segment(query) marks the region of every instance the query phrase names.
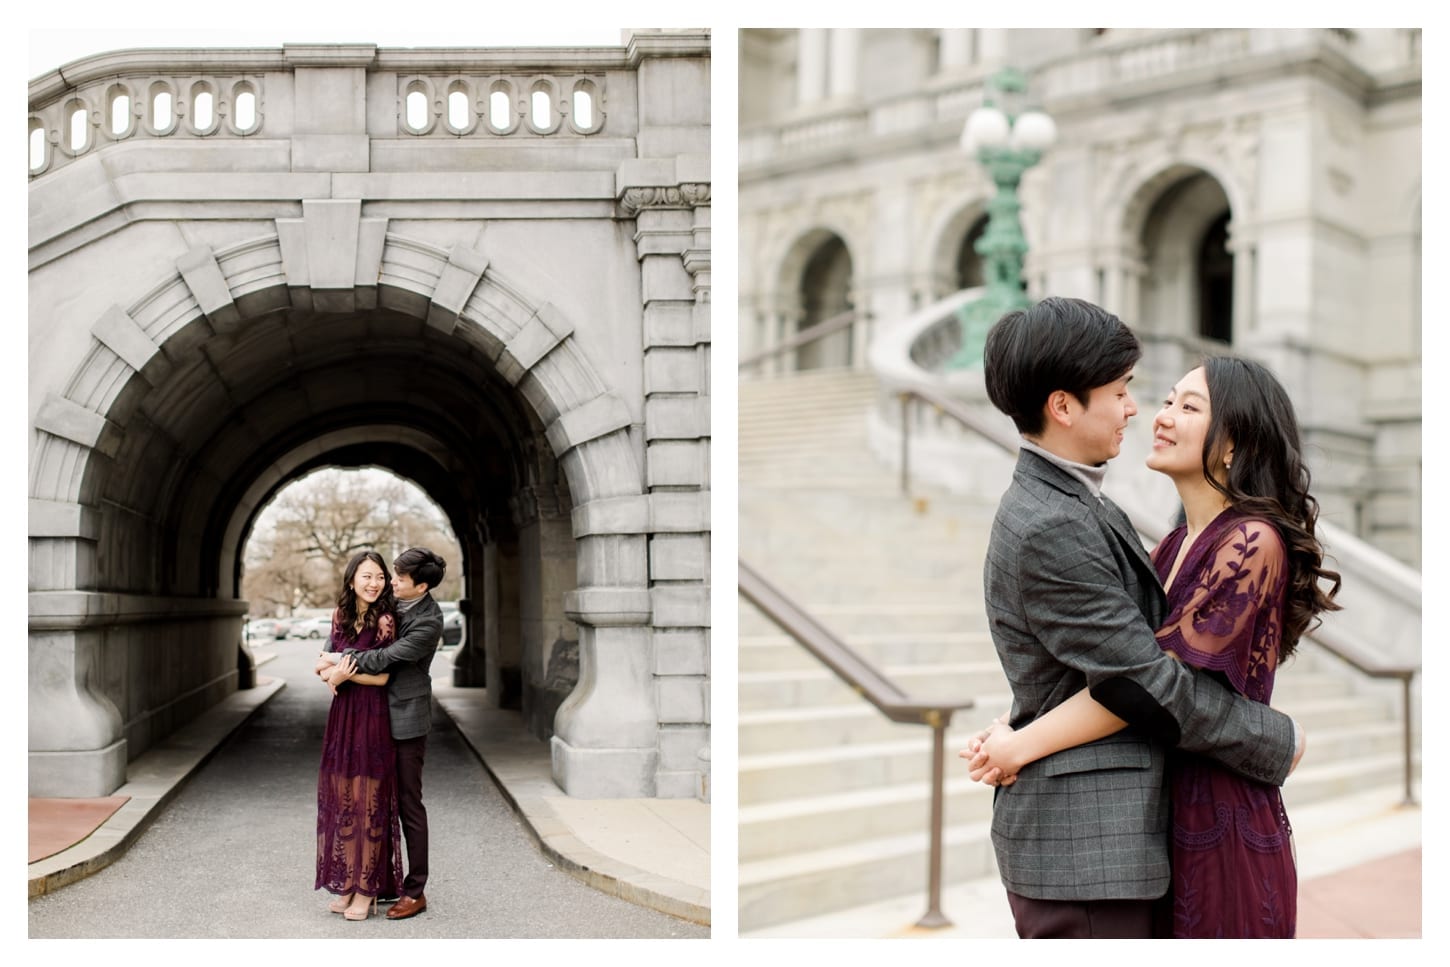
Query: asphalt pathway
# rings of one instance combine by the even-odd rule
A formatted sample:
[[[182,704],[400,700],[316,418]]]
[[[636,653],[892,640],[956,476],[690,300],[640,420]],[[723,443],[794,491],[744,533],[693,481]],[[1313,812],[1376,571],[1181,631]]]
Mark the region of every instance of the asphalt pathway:
[[[216,752],[120,861],[83,880],[29,901],[30,938],[705,938],[710,930],[599,892],[554,867],[541,854],[449,720],[435,705],[424,774],[424,798],[430,821],[430,873],[427,911],[404,921],[387,921],[380,911],[364,922],[349,922],[325,909],[332,896],[315,889],[316,776],[330,693],[309,675],[317,643],[286,641],[264,646],[278,654],[258,671],[289,684]]]

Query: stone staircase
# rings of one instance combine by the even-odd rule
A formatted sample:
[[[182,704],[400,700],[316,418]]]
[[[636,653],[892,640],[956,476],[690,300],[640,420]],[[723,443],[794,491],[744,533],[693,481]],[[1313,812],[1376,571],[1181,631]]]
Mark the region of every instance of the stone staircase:
[[[975,700],[975,709],[958,715],[948,735],[944,880],[949,884],[996,876],[988,832],[991,790],[969,781],[954,755],[968,736],[1011,704],[983,618],[981,571],[990,524],[1005,477],[991,493],[963,496],[928,490],[903,498],[896,473],[872,457],[865,428],[876,390],[871,374],[818,370],[741,382],[739,397],[739,554],[914,697]],[[927,880],[931,734],[927,727],[892,724],[742,598],[739,619],[739,921],[741,934],[903,895],[924,894]],[[1402,735],[1394,690],[1364,687],[1307,644],[1280,675],[1275,704],[1301,721],[1310,735],[1309,754],[1284,791],[1292,819],[1295,805],[1319,802],[1372,786],[1402,783]]]

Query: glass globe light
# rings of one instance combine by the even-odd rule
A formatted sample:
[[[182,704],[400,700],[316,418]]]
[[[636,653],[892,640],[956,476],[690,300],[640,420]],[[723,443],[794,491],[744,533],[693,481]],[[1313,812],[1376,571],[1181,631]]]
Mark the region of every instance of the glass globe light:
[[[1018,117],[1012,127],[1011,138],[1013,147],[1040,152],[1045,151],[1055,143],[1057,132],[1055,122],[1044,112],[1037,110],[1031,110]]]
[[[1005,114],[995,107],[983,106],[973,111],[966,121],[961,138],[961,147],[971,154],[983,147],[999,147],[1007,143],[1010,129],[1008,120]]]

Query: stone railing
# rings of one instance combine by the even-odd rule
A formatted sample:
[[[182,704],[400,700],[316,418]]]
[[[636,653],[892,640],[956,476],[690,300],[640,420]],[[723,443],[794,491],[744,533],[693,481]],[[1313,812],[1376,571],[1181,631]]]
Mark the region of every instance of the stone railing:
[[[373,107],[366,122],[371,137],[461,139],[613,136],[634,137],[635,130],[606,131],[609,72],[637,67],[634,47],[533,50],[381,50],[371,45],[286,46],[280,49],[193,50],[127,50],[88,57],[35,79],[29,86],[28,173],[34,179],[112,144],[144,139],[211,140],[290,137],[299,80],[289,75],[301,68],[362,68],[369,76],[369,92],[393,91],[385,122]]]
[[[1258,71],[1265,55],[1316,57],[1321,49],[1333,50],[1343,57],[1353,56],[1353,41],[1330,29],[1277,30],[1216,28],[1172,31],[1114,41],[1111,34],[1100,43],[1035,65],[1021,65],[1029,72],[1029,90],[1048,110],[1063,109],[1078,101],[1096,104],[1120,90],[1153,82],[1167,88],[1179,76],[1186,78],[1211,70],[1230,78],[1237,67]],[[876,139],[885,145],[907,135],[954,137],[970,112],[982,103],[984,66],[981,75],[925,80],[920,92],[874,101],[824,107],[819,111],[797,110],[796,115],[775,123],[744,128],[740,135],[739,162],[742,170],[826,154],[849,147],[860,152]],[[1418,32],[1406,43],[1418,45]]]
[[[879,397],[869,425],[870,443],[879,460],[900,467],[903,432],[909,432],[911,476],[957,492],[998,493],[1010,477],[1012,463],[991,440],[930,408],[903,400],[903,392],[923,388],[968,409],[976,420],[1012,427],[987,399],[980,370],[948,370],[944,365],[957,345],[950,332],[959,309],[976,298],[982,289],[960,291],[893,324],[881,326],[871,344],[868,360],[878,380]],[[1325,547],[1329,567],[1340,571],[1344,585],[1339,600],[1345,610],[1323,616],[1344,655],[1368,665],[1390,662],[1404,666],[1417,665],[1421,656],[1422,575],[1348,531],[1321,517],[1315,530]],[[1144,465],[1149,443],[1145,432],[1128,435],[1105,488],[1133,519],[1157,523],[1159,534],[1167,530],[1179,511],[1175,490]],[[1145,368],[1180,374],[1196,355],[1197,346],[1175,345],[1148,337],[1139,374],[1148,385],[1162,381],[1143,374]],[[1143,412],[1134,426],[1142,430]]]

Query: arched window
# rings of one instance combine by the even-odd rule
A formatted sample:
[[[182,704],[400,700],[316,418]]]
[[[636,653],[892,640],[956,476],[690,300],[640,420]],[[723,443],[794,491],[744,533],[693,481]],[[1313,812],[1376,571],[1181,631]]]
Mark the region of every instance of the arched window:
[[[155,89],[153,93],[151,108],[151,126],[157,133],[167,133],[172,129],[174,122],[172,93],[165,89]]]
[[[802,313],[797,329],[803,330],[838,317],[851,309],[852,259],[844,241],[832,234],[822,240],[811,254],[801,275],[800,294]],[[852,348],[852,334],[849,328],[804,345],[796,351],[796,369],[805,369],[844,366],[851,364]]]
[[[1228,343],[1233,342],[1233,257],[1227,248],[1230,216],[1226,210],[1206,231],[1199,246],[1198,257],[1199,333],[1202,337]]]
[[[415,132],[420,132],[426,129],[428,116],[428,99],[425,93],[420,90],[413,90],[408,93],[406,99],[406,122],[408,127]]]
[[[581,129],[589,129],[594,127],[594,118],[593,99],[588,90],[580,88],[573,91],[573,117],[575,126]]]
[[[29,136],[29,167],[32,174],[41,170],[46,166],[47,158],[45,128],[32,118],[30,125]]]
[[[126,134],[130,127],[131,121],[130,113],[131,107],[131,98],[124,90],[114,89],[109,103],[110,111],[110,133],[114,136],[118,137]]]
[[[448,125],[456,131],[461,131],[467,128],[470,120],[469,115],[468,95],[465,91],[456,89],[448,94]]]
[[[976,245],[985,232],[989,220],[984,214],[974,222],[961,244],[956,262],[957,289],[965,289],[983,286],[986,282],[982,259],[976,250]]]
[[[86,146],[88,131],[88,113],[83,106],[77,106],[71,110],[69,117],[69,137],[68,144],[71,151],[77,153],[83,150]]]
[[[506,91],[496,89],[489,95],[489,124],[494,128],[501,131],[509,128],[512,120],[510,106],[510,97]]]
[[[255,128],[257,122],[256,109],[256,94],[248,89],[241,89],[235,96],[234,122],[238,131],[244,133],[249,132]]]
[[[209,90],[201,90],[193,94],[192,126],[198,131],[205,131],[212,126],[214,119],[214,96]]]
[[[537,89],[531,93],[531,117],[534,127],[545,130],[551,126],[551,115],[550,98],[547,90]]]

